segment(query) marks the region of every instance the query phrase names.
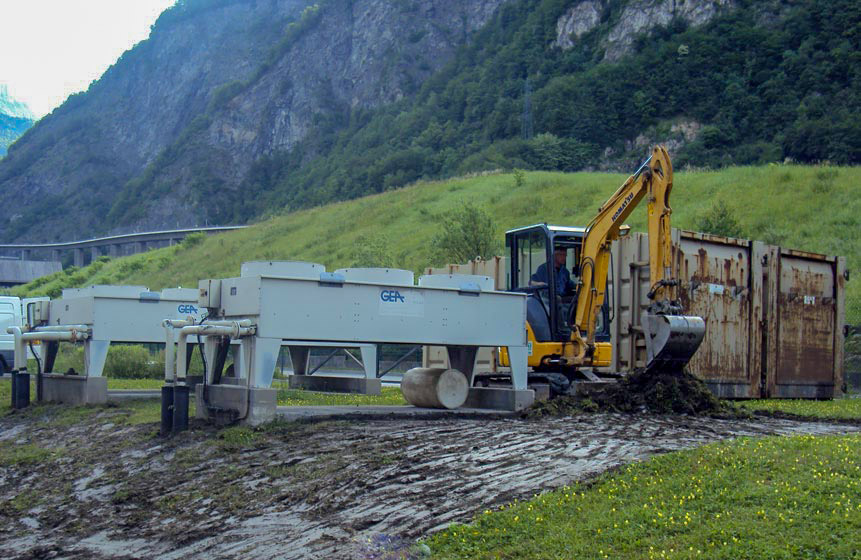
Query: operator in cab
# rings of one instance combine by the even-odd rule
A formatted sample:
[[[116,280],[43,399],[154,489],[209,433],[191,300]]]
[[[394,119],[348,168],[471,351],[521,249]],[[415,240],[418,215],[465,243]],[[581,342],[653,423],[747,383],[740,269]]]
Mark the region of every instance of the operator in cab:
[[[575,287],[568,270],[565,265],[567,252],[565,248],[557,245],[554,249],[554,270],[558,295],[561,296],[567,296],[573,294]],[[549,280],[547,268],[547,263],[543,263],[538,267],[536,271],[531,277],[530,285],[535,286],[546,286]]]

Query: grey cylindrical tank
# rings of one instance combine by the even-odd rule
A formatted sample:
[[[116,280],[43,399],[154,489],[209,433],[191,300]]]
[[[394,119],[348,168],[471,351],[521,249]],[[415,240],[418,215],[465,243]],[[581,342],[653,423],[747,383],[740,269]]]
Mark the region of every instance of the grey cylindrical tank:
[[[430,368],[413,368],[404,374],[401,384],[401,388],[404,398],[411,404],[418,407],[455,409],[463,405],[467,398],[469,390],[469,382],[463,373],[454,369]]]

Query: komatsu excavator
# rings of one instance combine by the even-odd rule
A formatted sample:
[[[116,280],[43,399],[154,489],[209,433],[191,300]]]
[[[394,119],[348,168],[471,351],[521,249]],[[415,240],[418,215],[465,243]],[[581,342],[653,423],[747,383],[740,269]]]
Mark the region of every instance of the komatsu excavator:
[[[586,228],[551,226],[540,224],[511,230],[506,233],[506,246],[510,256],[509,289],[528,293],[527,305],[528,365],[537,376],[564,375],[568,382],[584,377],[595,380],[591,369],[610,366],[611,354],[608,307],[605,303],[612,242],[630,231],[624,222],[644,198],[647,204],[649,241],[650,303],[642,318],[647,354],[646,370],[681,372],[697,350],[705,334],[705,324],[703,318],[683,315],[678,299],[679,282],[673,276],[669,196],[673,182],[673,170],[667,150],[658,145],[649,158],[604,204]],[[500,364],[508,366],[508,354],[500,348]],[[572,263],[573,279],[567,268],[567,263]]]

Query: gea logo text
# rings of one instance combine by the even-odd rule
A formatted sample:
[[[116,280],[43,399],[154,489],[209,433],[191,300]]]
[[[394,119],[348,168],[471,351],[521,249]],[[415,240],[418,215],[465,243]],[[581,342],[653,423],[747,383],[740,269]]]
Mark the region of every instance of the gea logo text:
[[[387,302],[405,302],[404,296],[400,294],[400,292],[396,290],[382,290],[380,296],[381,300]]]
[[[198,314],[198,309],[194,305],[188,304],[182,304],[177,307],[179,313],[186,314]]]

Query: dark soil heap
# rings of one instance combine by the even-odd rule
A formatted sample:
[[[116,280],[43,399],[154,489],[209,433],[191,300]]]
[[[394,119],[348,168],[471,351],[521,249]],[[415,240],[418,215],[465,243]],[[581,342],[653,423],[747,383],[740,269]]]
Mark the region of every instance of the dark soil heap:
[[[528,417],[537,417],[551,415],[567,415],[588,412],[613,412],[703,415],[736,416],[740,414],[735,407],[721,401],[711,393],[703,382],[689,373],[646,372],[645,370],[638,370],[618,381],[591,391],[586,394],[572,394],[537,403],[523,413]]]

